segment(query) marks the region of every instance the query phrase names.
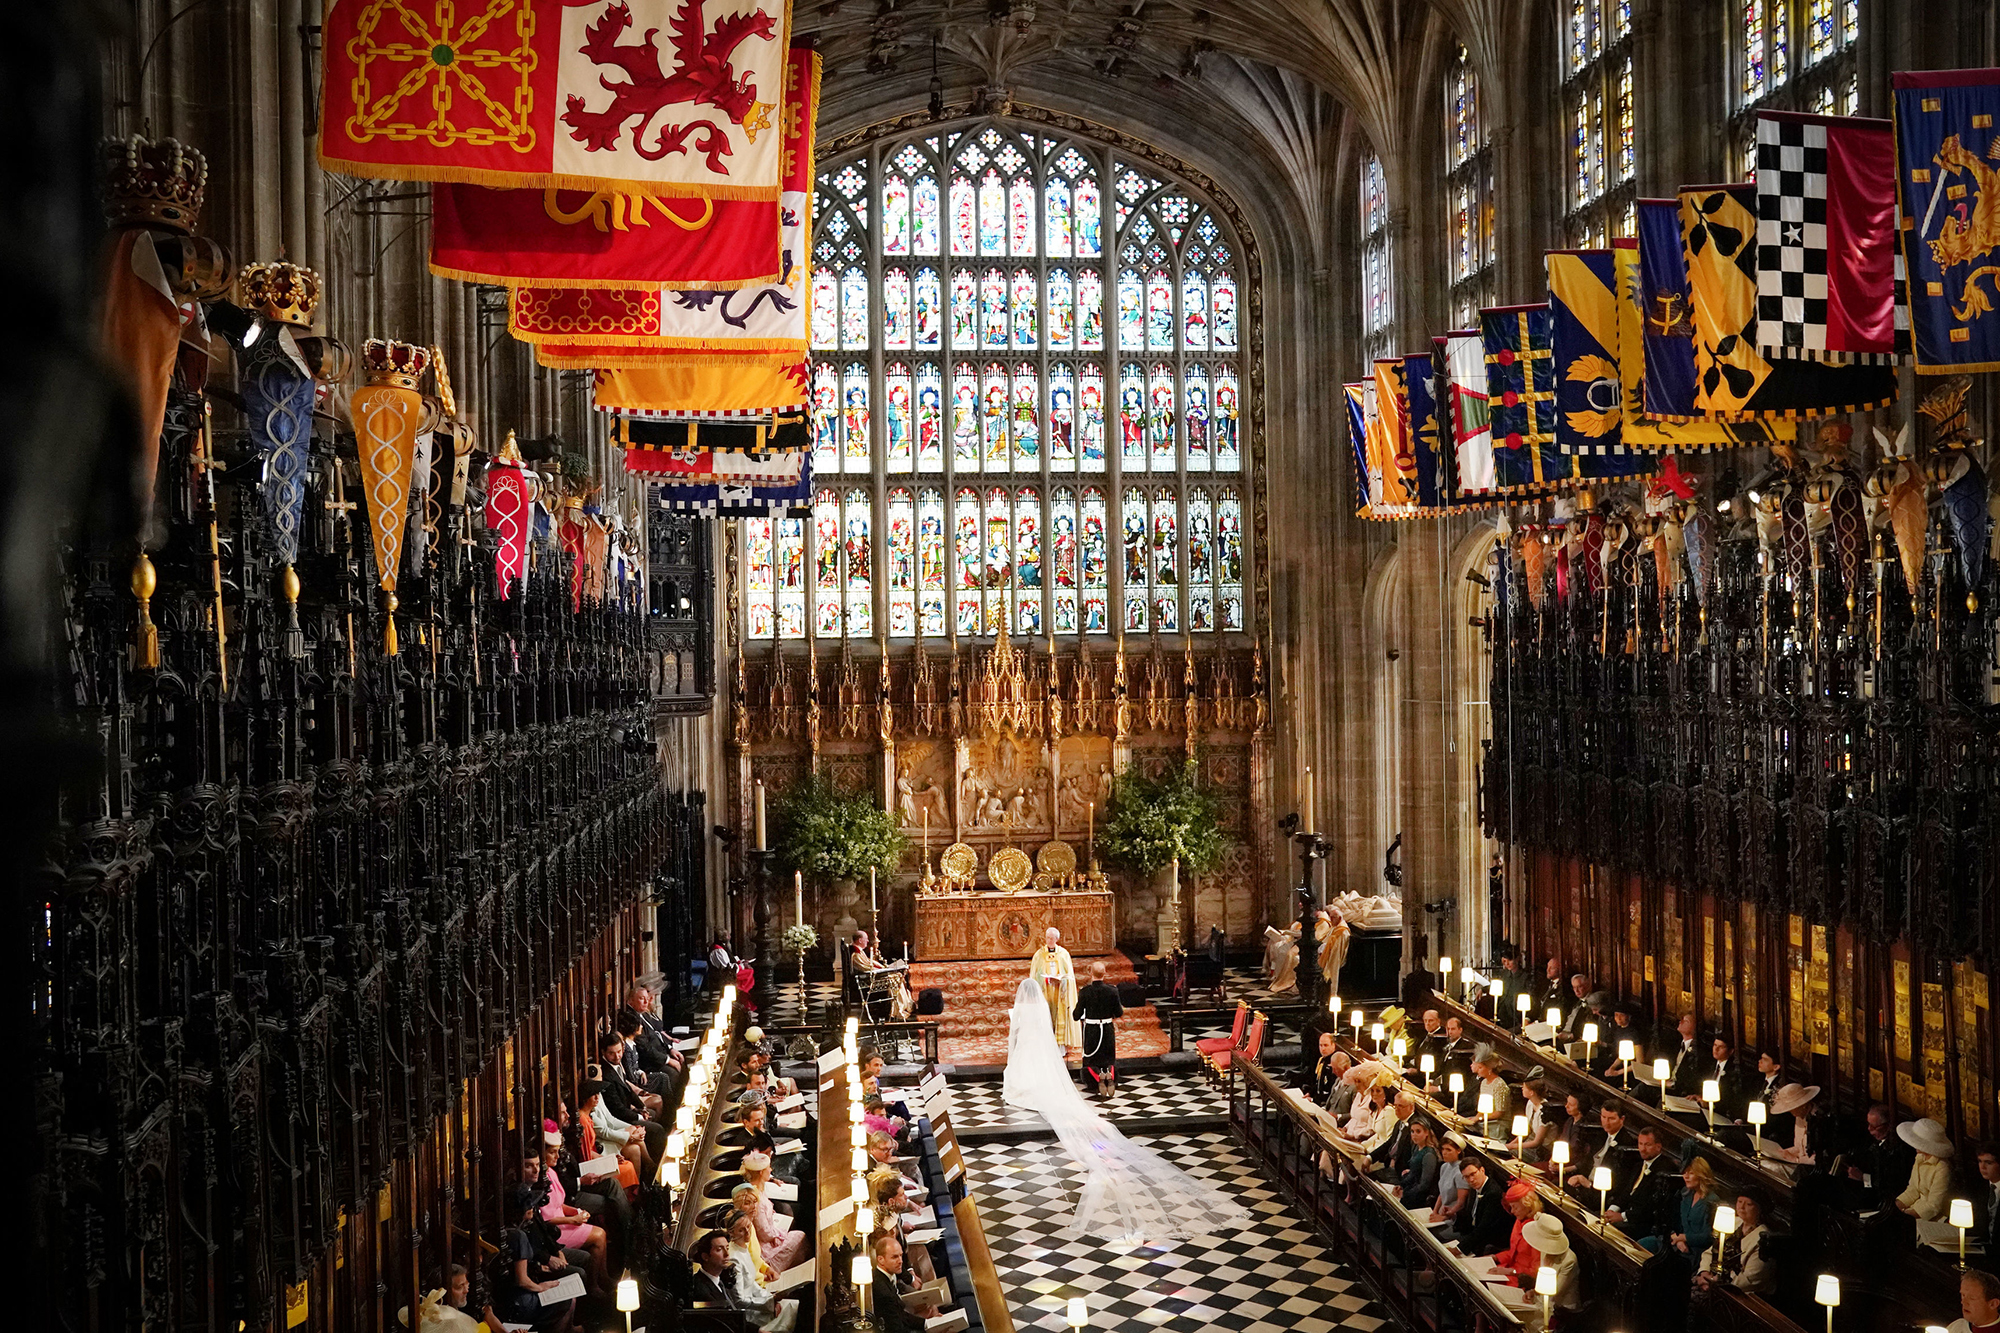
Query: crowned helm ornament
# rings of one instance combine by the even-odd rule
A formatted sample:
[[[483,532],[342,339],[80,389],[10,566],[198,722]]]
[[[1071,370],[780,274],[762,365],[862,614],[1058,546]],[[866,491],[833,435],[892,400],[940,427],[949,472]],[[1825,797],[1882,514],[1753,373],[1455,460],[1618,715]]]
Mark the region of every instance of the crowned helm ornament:
[[[113,228],[137,227],[162,229],[185,235],[192,233],[203,202],[207,169],[204,154],[171,138],[152,140],[134,135],[104,140],[100,147],[107,222]]]
[[[309,327],[321,295],[321,278],[313,269],[285,261],[252,263],[245,266],[239,276],[239,283],[245,304],[267,320],[302,328]]]
[[[370,339],[363,343],[362,358],[368,383],[415,390],[419,380],[429,366],[432,355],[427,347],[394,340]]]

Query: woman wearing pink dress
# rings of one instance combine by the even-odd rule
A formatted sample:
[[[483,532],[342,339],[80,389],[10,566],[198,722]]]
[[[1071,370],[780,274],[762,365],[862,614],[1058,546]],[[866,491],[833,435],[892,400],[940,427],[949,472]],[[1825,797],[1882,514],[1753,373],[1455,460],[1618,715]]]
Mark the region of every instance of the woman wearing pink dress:
[[[809,1238],[806,1233],[789,1230],[786,1218],[779,1214],[765,1193],[771,1178],[771,1159],[767,1153],[753,1151],[745,1154],[741,1165],[745,1181],[755,1192],[755,1203],[746,1209],[744,1196],[739,1193],[733,1200],[738,1208],[748,1213],[756,1229],[763,1261],[780,1274],[795,1263]]]
[[[600,1290],[608,1287],[606,1236],[602,1228],[591,1223],[589,1213],[566,1205],[566,1193],[554,1165],[559,1152],[560,1136],[546,1134],[542,1154],[525,1156],[523,1163],[523,1178],[533,1181],[538,1173],[548,1192],[547,1200],[539,1210],[541,1217],[556,1226],[561,1244],[566,1248],[587,1250],[591,1257],[593,1282]],[[546,1140],[552,1137],[557,1139],[557,1144],[549,1144]]]

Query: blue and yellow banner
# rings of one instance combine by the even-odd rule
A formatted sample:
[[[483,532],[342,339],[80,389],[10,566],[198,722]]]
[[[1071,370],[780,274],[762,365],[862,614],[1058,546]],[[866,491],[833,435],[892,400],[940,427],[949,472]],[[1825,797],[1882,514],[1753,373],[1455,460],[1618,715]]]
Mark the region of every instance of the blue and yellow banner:
[[[1343,394],[1347,409],[1350,432],[1350,441],[1355,469],[1357,496],[1356,517],[1371,518],[1376,479],[1371,475],[1366,398],[1373,385],[1369,381],[1343,384]]]
[[[1415,465],[1415,497],[1419,509],[1428,513],[1442,512],[1447,503],[1441,442],[1441,420],[1438,399],[1441,388],[1432,357],[1428,352],[1403,356],[1410,438]]]
[[[2000,369],[2000,206],[2000,169],[1995,169],[1996,114],[2000,114],[2000,69],[1894,73],[1897,185],[1908,286],[1914,360],[1917,373],[1943,374]]]
[[[1558,448],[1565,454],[1592,455],[1622,452],[1623,397],[1618,364],[1618,304],[1613,256],[1609,249],[1551,251],[1545,254],[1556,399],[1554,434]]]
[[[1574,459],[1561,453],[1555,442],[1555,374],[1550,335],[1550,307],[1540,304],[1482,309],[1481,320],[1487,370],[1489,415],[1498,492],[1517,495],[1547,493],[1574,476]]]

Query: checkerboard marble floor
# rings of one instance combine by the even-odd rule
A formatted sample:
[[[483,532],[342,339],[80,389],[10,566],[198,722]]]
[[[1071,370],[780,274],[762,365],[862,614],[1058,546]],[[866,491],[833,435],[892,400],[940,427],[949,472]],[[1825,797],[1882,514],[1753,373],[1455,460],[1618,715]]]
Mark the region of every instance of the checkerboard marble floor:
[[[1092,1106],[1112,1122],[1169,1120],[1194,1116],[1226,1116],[1227,1104],[1224,1091],[1193,1069],[1168,1070],[1120,1074],[1118,1095],[1106,1103],[1091,1099]],[[949,1081],[953,1123],[961,1130],[1046,1127],[1041,1115],[1005,1104],[1001,1080],[954,1080]]]
[[[967,1171],[1016,1328],[1065,1330],[1068,1298],[1085,1297],[1094,1330],[1139,1333],[1149,1330],[1226,1330],[1230,1333],[1368,1333],[1398,1325],[1320,1244],[1316,1236],[1224,1131],[1150,1136],[1142,1140],[1188,1172],[1228,1191],[1252,1213],[1252,1225],[1241,1233],[1197,1237],[1160,1246],[1115,1247],[1091,1238],[1066,1239],[1062,1234],[1083,1176],[1055,1141],[964,1144]]]

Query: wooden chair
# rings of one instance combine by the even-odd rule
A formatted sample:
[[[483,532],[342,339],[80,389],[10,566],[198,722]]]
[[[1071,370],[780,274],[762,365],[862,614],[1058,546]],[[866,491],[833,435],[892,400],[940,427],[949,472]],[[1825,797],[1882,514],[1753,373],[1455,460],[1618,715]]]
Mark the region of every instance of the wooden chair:
[[[1247,1002],[1239,1001],[1235,1013],[1231,1034],[1228,1038],[1202,1038],[1195,1042],[1196,1049],[1205,1063],[1215,1054],[1228,1051],[1241,1046],[1248,1021],[1249,1009]]]
[[[1217,1075],[1226,1074],[1234,1056],[1240,1054],[1250,1063],[1257,1064],[1266,1028],[1266,1016],[1259,1011],[1250,1026],[1247,1039],[1241,1048],[1234,1050],[1225,1050],[1210,1058],[1210,1066]]]

